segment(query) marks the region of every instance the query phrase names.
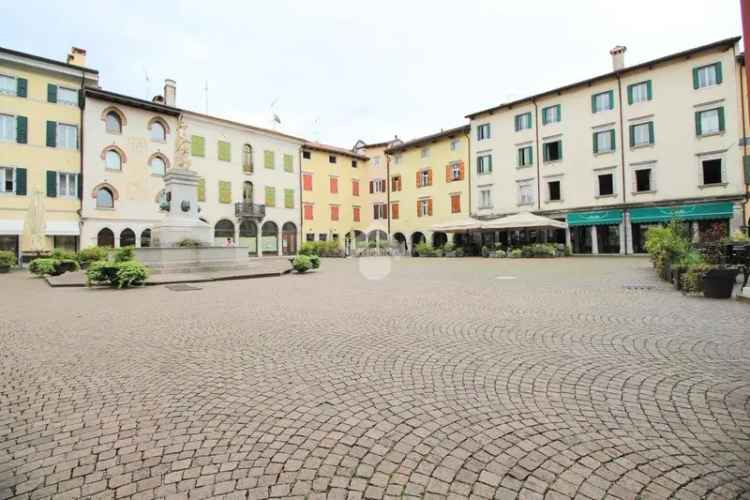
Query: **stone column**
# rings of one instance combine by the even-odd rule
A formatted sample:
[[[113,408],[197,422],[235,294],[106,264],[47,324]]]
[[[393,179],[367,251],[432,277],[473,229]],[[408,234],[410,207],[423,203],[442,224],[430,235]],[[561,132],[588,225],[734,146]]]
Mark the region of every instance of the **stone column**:
[[[700,239],[699,224],[697,221],[694,221],[690,223],[691,231],[691,238],[693,243],[698,243]]]
[[[572,254],[572,248],[571,231],[569,226],[565,228],[565,242],[566,246],[571,252]]]
[[[591,227],[592,250],[592,255],[597,255],[599,254],[598,243],[597,232],[597,228],[594,224]]]
[[[619,255],[625,255],[626,241],[625,229],[626,227],[626,222],[624,219],[619,225],[618,230],[619,228]]]
[[[634,254],[633,243],[633,232],[634,230],[630,220],[630,216],[627,211],[624,215],[624,224],[627,229],[625,237],[626,245],[626,253],[630,255]]]
[[[743,211],[741,203],[733,203],[733,215],[729,222],[729,231],[730,235],[736,231],[740,230],[744,223],[742,216]]]

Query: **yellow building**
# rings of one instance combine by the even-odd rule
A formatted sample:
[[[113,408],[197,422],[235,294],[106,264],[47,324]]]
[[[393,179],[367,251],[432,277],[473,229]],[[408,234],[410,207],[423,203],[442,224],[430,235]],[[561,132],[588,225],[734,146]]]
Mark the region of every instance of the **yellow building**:
[[[81,207],[81,120],[82,112],[79,102],[80,89],[84,86],[97,86],[98,72],[85,67],[85,50],[73,48],[66,63],[6,49],[0,47],[0,249],[12,251],[21,258],[54,248],[77,249],[80,230],[78,211]]]
[[[302,233],[304,241],[346,240],[346,248],[348,253],[352,231],[361,239],[367,229],[368,192],[367,179],[365,173],[369,157],[341,148],[315,143],[306,143],[302,150],[301,186],[302,190]]]
[[[393,240],[399,243],[403,249],[413,252],[415,244],[427,242],[440,247],[448,241],[446,233],[434,230],[434,226],[466,219],[470,214],[469,185],[469,124],[437,133],[392,146],[385,151],[389,157],[389,175],[390,231]]]

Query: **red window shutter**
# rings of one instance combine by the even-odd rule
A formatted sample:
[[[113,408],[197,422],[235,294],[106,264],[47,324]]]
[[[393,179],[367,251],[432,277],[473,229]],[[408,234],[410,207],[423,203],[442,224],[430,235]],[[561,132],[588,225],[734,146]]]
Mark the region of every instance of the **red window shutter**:
[[[431,216],[432,216],[432,200],[431,198],[427,200],[428,202],[428,215]]]
[[[358,180],[352,180],[352,192],[353,196],[359,196],[359,184]]]
[[[337,206],[331,206],[330,209],[330,217],[332,221],[338,221],[339,219],[339,207]]]
[[[420,180],[420,171],[417,171],[416,174],[416,187],[421,187]]]
[[[464,180],[464,163],[462,160],[459,164],[459,180]]]
[[[353,207],[353,218],[354,222],[360,222],[360,208],[358,207]]]
[[[330,177],[330,192],[335,195],[338,191],[338,187],[337,178],[335,177]]]
[[[451,201],[452,213],[458,213],[461,211],[460,206],[460,195],[452,195],[451,197]]]
[[[313,205],[304,205],[304,216],[305,220],[313,220]]]
[[[399,217],[399,205],[396,201],[395,203],[392,203],[391,212],[392,219],[398,219]]]
[[[304,174],[303,177],[303,187],[305,191],[311,191],[312,189],[312,175],[310,174]]]
[[[417,216],[420,217],[421,217],[420,208],[420,200],[417,200],[416,204]]]
[[[428,173],[427,182],[427,186],[431,186],[432,184],[432,169],[430,169],[426,172]]]
[[[451,182],[452,180],[452,168],[450,164],[448,164],[447,166],[446,164],[445,170],[446,182]]]
[[[371,195],[374,191],[374,181],[370,181],[369,184],[369,191]]]

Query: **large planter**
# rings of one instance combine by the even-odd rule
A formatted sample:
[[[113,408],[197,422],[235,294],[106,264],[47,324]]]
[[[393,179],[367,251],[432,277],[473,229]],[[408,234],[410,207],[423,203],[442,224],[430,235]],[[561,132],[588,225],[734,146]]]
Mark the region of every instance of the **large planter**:
[[[703,289],[704,297],[711,298],[719,298],[723,299],[730,298],[736,281],[736,277],[738,273],[736,269],[713,269],[705,273],[703,280]]]
[[[10,269],[10,265],[0,265],[0,274],[4,274],[9,273]]]

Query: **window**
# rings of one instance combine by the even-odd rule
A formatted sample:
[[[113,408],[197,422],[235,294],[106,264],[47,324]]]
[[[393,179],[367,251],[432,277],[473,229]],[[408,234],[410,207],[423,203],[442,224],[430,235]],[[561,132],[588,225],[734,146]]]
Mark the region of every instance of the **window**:
[[[609,173],[607,174],[602,174],[598,175],[598,196],[606,196],[614,194],[614,174]]]
[[[76,106],[78,105],[78,92],[75,90],[62,87],[58,87],[57,92],[57,102],[62,104]]]
[[[530,205],[534,203],[534,198],[533,187],[530,182],[523,182],[518,184],[518,205]]]
[[[113,149],[108,149],[105,154],[105,168],[109,170],[116,170],[118,171],[122,169],[122,159],[121,155],[117,151]]]
[[[724,131],[724,109],[723,108],[718,108],[696,112],[696,134],[699,136],[717,134]]]
[[[651,80],[646,81],[630,85],[627,87],[628,97],[628,102],[630,105],[652,100],[652,91]]]
[[[392,185],[391,189],[393,192],[397,192],[402,190],[402,184],[401,177],[402,176],[398,175],[392,177]]]
[[[457,151],[460,147],[460,140],[458,139],[452,139],[450,142],[450,150],[453,151]]]
[[[333,194],[337,194],[338,192],[338,178],[334,176],[330,176],[332,177],[329,177],[329,181],[330,193]]]
[[[717,85],[722,83],[722,77],[721,62],[716,63],[696,68],[693,71],[693,83],[695,89],[703,88]]]
[[[311,204],[305,204],[304,207],[304,219],[307,220],[313,220],[313,205]]]
[[[380,156],[377,156],[372,158],[374,168],[375,167],[379,167],[380,165],[381,160]]]
[[[15,193],[15,169],[10,167],[0,167],[0,193]]]
[[[244,144],[242,151],[242,167],[244,173],[253,173],[254,168],[253,161],[253,152],[251,144]]]
[[[524,167],[529,166],[533,164],[533,153],[532,146],[527,146],[518,149],[518,167]]]
[[[652,191],[652,169],[640,169],[635,171],[635,192],[647,192]]]
[[[10,115],[0,114],[0,140],[5,141],[12,142],[16,142],[17,123],[16,118]]]
[[[351,163],[352,168],[357,168],[357,160],[352,160]]]
[[[526,129],[530,129],[532,126],[532,117],[530,112],[525,113],[521,114],[515,116],[515,130],[518,131]]]
[[[149,129],[150,135],[150,139],[155,142],[166,142],[166,128],[161,122],[157,121],[153,121],[150,125]]]
[[[78,198],[78,178],[77,174],[57,172],[57,196],[59,197]]]
[[[228,162],[231,161],[231,144],[228,142],[219,140],[217,143],[217,159],[220,161],[224,161]]]
[[[561,183],[558,179],[554,181],[550,181],[547,183],[548,189],[548,201],[561,201]]]
[[[162,157],[158,156],[153,156],[150,160],[149,164],[152,175],[164,176],[166,172],[166,162]]]
[[[359,180],[355,179],[352,179],[352,196],[359,196]]]
[[[451,181],[455,181],[462,180],[462,167],[461,163],[454,163],[450,165],[450,179]]]
[[[615,149],[615,130],[614,129],[610,130],[600,131],[594,133],[594,154],[597,154],[613,152]]]
[[[479,191],[480,197],[479,208],[492,208],[491,189],[482,189]]]
[[[451,213],[460,213],[461,211],[460,194],[452,194],[451,196],[450,194],[451,206]]]
[[[482,124],[478,125],[477,130],[477,140],[482,140],[489,139],[490,137],[490,124],[488,123],[484,123],[486,124]]]
[[[329,163],[334,164],[337,162],[337,157],[334,155],[329,155]]]
[[[17,95],[17,84],[15,78],[3,75],[0,75],[0,94],[15,96]]]
[[[652,144],[654,143],[653,122],[649,122],[630,126],[630,143],[631,147],[635,147]]]
[[[353,208],[353,221],[356,222],[360,222],[361,217],[360,208],[361,207],[355,206]]]
[[[554,141],[554,142],[543,143],[543,149],[544,161],[547,162],[558,161],[562,159],[562,145],[561,141]]]
[[[426,148],[422,148],[420,152],[421,158],[428,158],[430,155],[430,148],[428,147],[424,147]]]
[[[431,185],[431,170],[422,170],[418,172],[417,177],[417,187],[423,187]]]
[[[112,192],[107,188],[101,188],[97,191],[96,198],[96,208],[114,208],[114,198]]]
[[[432,214],[432,201],[429,197],[424,199],[419,199],[417,202],[417,217],[429,216],[433,215]]]
[[[395,220],[399,219],[399,211],[400,205],[399,207],[399,202],[392,202],[391,205],[391,218]]]
[[[313,242],[315,239],[315,237],[313,233],[310,233],[306,234],[306,241],[311,242]]]
[[[295,208],[295,193],[294,189],[284,189],[284,208],[291,209]]]
[[[492,172],[492,156],[488,154],[486,155],[479,155],[477,158],[477,173],[481,175],[488,174]]]
[[[303,154],[303,159],[311,159],[311,152],[309,151],[303,151],[302,156]]]
[[[543,125],[560,122],[561,120],[561,107],[558,103],[558,105],[549,106],[542,109],[542,117]]]
[[[311,173],[303,173],[302,177],[303,179],[303,190],[306,191],[312,191],[313,189],[313,178]]]
[[[105,118],[105,128],[106,132],[110,133],[119,134],[122,132],[122,122],[120,117],[115,111],[110,111]]]
[[[335,205],[331,205],[330,208],[330,217],[331,221],[338,221],[339,219],[339,206]]]
[[[273,151],[269,151],[267,150],[265,151],[264,152],[264,168],[269,169],[274,169],[275,167],[275,155]]]
[[[327,234],[325,233],[319,233],[318,237],[320,242],[321,241],[323,242],[327,241]]]
[[[58,148],[69,149],[77,149],[77,135],[78,129],[75,125],[57,124],[57,141],[56,143]]]
[[[723,183],[722,160],[719,158],[702,161],[703,179],[703,185],[721,184]]]
[[[592,96],[592,112],[595,113],[614,109],[614,95],[613,91],[608,91],[599,93]]]
[[[191,137],[191,155],[198,157],[205,157],[205,138],[201,136],[193,135]]]
[[[387,205],[384,203],[375,203],[373,206],[373,218],[376,220],[383,219],[387,219]]]
[[[382,193],[386,192],[386,183],[385,179],[376,179],[371,181],[370,182],[370,193]]]
[[[265,189],[265,205],[269,207],[275,207],[275,187],[270,186],[266,186]]]

